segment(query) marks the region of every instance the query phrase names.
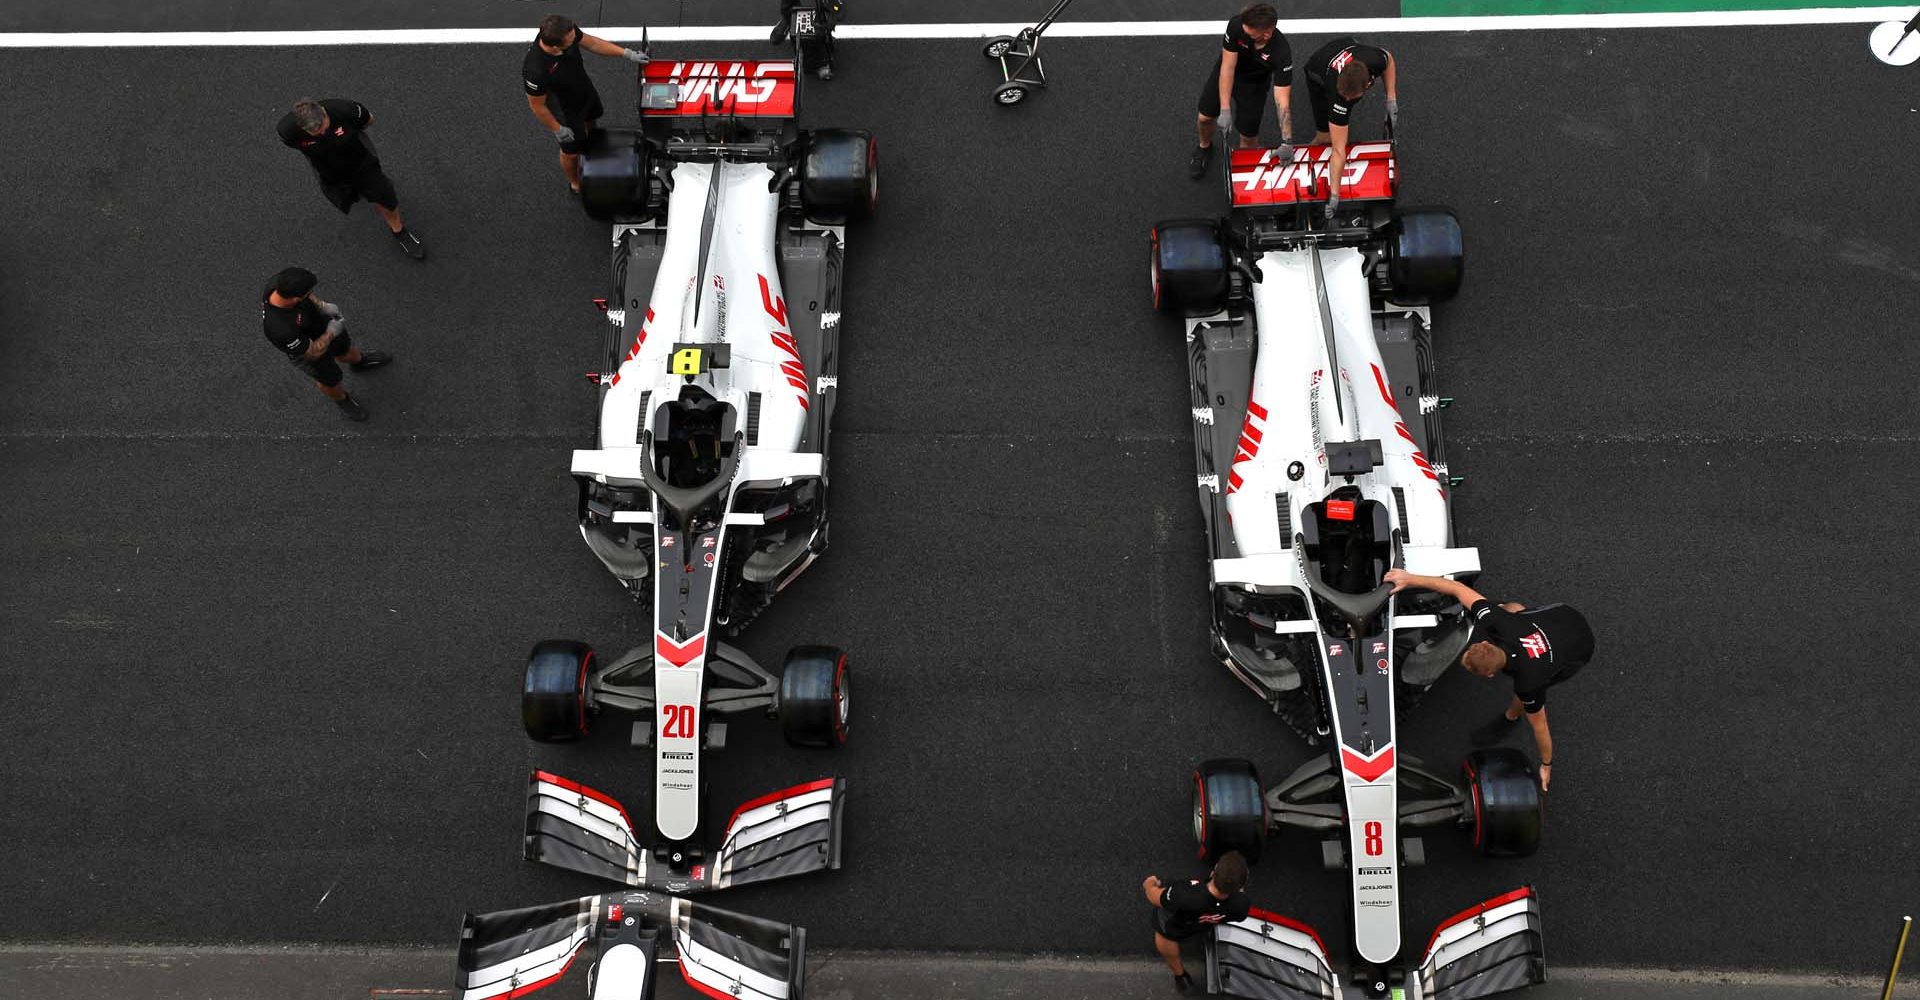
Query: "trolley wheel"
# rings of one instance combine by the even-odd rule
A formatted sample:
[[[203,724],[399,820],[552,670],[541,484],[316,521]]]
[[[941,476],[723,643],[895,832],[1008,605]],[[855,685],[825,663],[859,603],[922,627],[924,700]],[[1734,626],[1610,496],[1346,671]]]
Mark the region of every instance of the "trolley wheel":
[[[1012,105],[1020,103],[1028,96],[1030,86],[1022,81],[1015,80],[1004,83],[996,88],[993,95],[995,102],[1001,105]]]
[[[997,36],[986,42],[982,50],[984,56],[989,59],[998,60],[1007,54],[1014,46],[1016,39],[1011,36]]]
[[[1202,763],[1193,773],[1193,833],[1200,858],[1210,864],[1229,851],[1239,851],[1250,865],[1261,857],[1267,818],[1263,791],[1254,767],[1250,762],[1238,759],[1213,759]]]

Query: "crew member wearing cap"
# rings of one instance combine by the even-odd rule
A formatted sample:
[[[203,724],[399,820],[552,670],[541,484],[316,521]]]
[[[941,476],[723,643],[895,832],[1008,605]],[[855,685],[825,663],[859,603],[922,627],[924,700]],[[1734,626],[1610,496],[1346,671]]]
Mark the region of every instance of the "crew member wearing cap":
[[[321,392],[336,403],[347,417],[357,422],[368,420],[368,411],[343,388],[342,360],[356,372],[364,372],[390,363],[392,356],[380,351],[363,351],[353,344],[346,330],[346,321],[338,306],[320,299],[313,291],[318,282],[315,274],[301,267],[288,267],[275,274],[262,294],[262,319],[265,338],[288,356],[292,363],[310,376]]]

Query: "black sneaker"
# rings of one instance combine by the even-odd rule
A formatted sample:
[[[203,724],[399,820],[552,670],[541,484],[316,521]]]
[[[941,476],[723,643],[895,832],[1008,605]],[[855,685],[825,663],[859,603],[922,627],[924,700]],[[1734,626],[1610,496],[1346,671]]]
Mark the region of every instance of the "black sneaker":
[[[350,364],[351,371],[363,372],[389,364],[393,359],[389,353],[377,351],[361,351],[361,360]]]
[[[1476,747],[1487,747],[1500,743],[1512,728],[1517,725],[1519,720],[1506,718],[1504,712],[1477,728],[1470,735],[1470,743]]]
[[[1190,177],[1194,179],[1200,179],[1204,174],[1213,157],[1213,148],[1209,146],[1197,146],[1189,159],[1188,169]]]
[[[404,252],[415,260],[424,260],[427,254],[424,246],[420,239],[409,228],[404,228],[392,235]]]
[[[343,411],[348,418],[356,422],[364,422],[368,420],[369,411],[350,396],[336,401],[336,405]]]
[[[1193,986],[1193,982],[1189,974],[1181,973],[1172,977],[1175,991],[1180,994],[1184,995],[1188,993]]]

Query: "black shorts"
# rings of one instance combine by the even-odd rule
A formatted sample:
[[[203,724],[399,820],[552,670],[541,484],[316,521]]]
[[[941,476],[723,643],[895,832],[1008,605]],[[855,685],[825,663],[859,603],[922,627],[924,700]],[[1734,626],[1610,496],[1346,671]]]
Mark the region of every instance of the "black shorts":
[[[1257,137],[1264,114],[1268,93],[1273,87],[1272,77],[1268,75],[1251,77],[1235,74],[1231,94],[1236,132],[1247,138]],[[1201,115],[1210,118],[1218,118],[1220,113],[1218,87],[1221,64],[1218,58],[1201,90],[1198,101],[1198,110]]]
[[[319,383],[330,388],[340,385],[343,380],[343,373],[336,359],[352,352],[353,348],[349,335],[342,331],[330,342],[328,353],[317,359],[308,359],[303,355],[291,356],[293,364]]]
[[[1318,78],[1309,73],[1306,77],[1307,91],[1309,96],[1316,132],[1329,132],[1329,119],[1332,100],[1329,81]]]
[[[585,151],[589,133],[596,122],[604,113],[604,109],[596,92],[588,106],[577,110],[568,108],[555,115],[562,123],[573,130],[576,138],[571,142],[564,142],[560,144],[561,151],[571,155],[579,155]]]
[[[377,160],[368,164],[352,175],[344,178],[321,178],[322,191],[326,198],[343,213],[347,213],[355,203],[363,198],[374,204],[390,210],[397,208],[397,194],[391,180],[384,174]]]
[[[1184,941],[1197,936],[1209,929],[1207,925],[1198,924],[1185,928],[1171,928],[1166,918],[1166,911],[1162,908],[1156,907],[1150,910],[1151,923],[1155,933],[1174,941]]]

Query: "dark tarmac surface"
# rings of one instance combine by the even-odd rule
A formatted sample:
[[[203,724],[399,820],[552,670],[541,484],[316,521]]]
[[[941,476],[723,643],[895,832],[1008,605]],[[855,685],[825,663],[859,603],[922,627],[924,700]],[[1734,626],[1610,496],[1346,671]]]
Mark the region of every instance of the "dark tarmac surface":
[[[567,458],[589,432],[605,229],[578,215],[518,94],[516,46],[312,50],[12,52],[0,64],[15,123],[36,123],[0,169],[17,202],[0,236],[0,784],[12,805],[0,814],[0,940],[449,944],[460,913],[592,893],[596,882],[518,861],[522,780],[537,763],[643,804],[646,762],[609,731],[586,747],[536,747],[520,733],[515,702],[524,650],[543,636],[579,636],[617,653],[644,623],[574,534]],[[1461,907],[1525,881],[1541,889],[1555,964],[1879,971],[1894,922],[1920,898],[1906,732],[1920,704],[1894,630],[1920,597],[1906,570],[1920,488],[1909,302],[1920,279],[1910,173],[1920,78],[1873,62],[1860,27],[1386,37],[1405,61],[1403,174],[1410,200],[1450,203],[1471,241],[1468,289],[1438,315],[1462,537],[1481,547],[1488,590],[1582,606],[1600,630],[1600,657],[1552,702],[1558,758],[1545,848],[1525,862],[1480,863],[1441,838],[1405,884],[1409,939]],[[1211,43],[1061,40],[1053,90],[1010,112],[987,106],[990,67],[965,43],[847,45],[840,80],[808,91],[807,123],[870,126],[882,136],[883,216],[851,237],[833,550],[739,641],[765,660],[795,642],[832,641],[851,649],[858,678],[854,743],[835,756],[785,750],[773,728],[741,720],[715,773],[712,809],[824,772],[847,775],[853,796],[844,872],[726,894],[720,905],[804,923],[820,948],[1131,954],[1146,949],[1139,879],[1188,871],[1186,772],[1194,760],[1244,754],[1276,778],[1308,753],[1206,654],[1203,560],[1178,326],[1149,312],[1144,254],[1154,219],[1218,212],[1218,191],[1184,179],[1189,105]],[[434,252],[425,266],[404,259],[365,211],[341,220],[270,128],[303,92],[363,99],[407,213]],[[255,300],[265,275],[293,260],[315,269],[365,345],[397,353],[393,368],[352,380],[374,421],[350,426],[258,337]],[[1341,937],[1340,877],[1316,870],[1314,844],[1290,842],[1255,871],[1255,899]],[[1444,768],[1506,692],[1461,675],[1442,682],[1409,725],[1402,745]],[[1844,146],[1809,141],[1836,101],[1849,105]],[[1694,60],[1716,80],[1680,99],[1673,69]],[[594,62],[610,109],[626,102],[615,62]]]

